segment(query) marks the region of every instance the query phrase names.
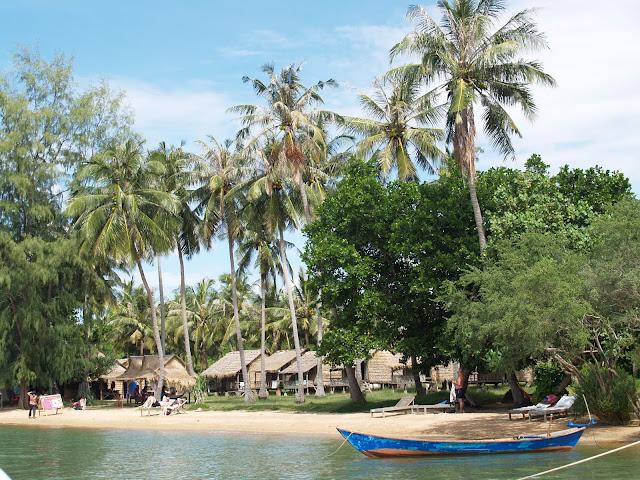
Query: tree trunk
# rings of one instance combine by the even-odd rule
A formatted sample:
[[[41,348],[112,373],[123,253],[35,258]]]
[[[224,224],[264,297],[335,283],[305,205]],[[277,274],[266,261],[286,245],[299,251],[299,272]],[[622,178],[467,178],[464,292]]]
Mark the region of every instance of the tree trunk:
[[[422,396],[426,395],[426,391],[424,387],[420,378],[419,366],[417,360],[416,355],[411,355],[412,367],[412,373],[416,389],[416,394]]]
[[[317,360],[317,372],[315,381],[316,387],[315,396],[320,397],[324,397],[325,395],[324,383],[323,368],[323,357],[318,355]],[[322,317],[320,314],[319,308],[316,309],[317,329],[317,347],[319,348],[322,341],[324,327]]]
[[[305,223],[309,223],[311,220],[311,215],[310,208],[306,191],[306,187],[301,173],[297,183],[301,197],[305,219]]]
[[[152,323],[154,338],[156,345],[159,363],[159,376],[156,388],[155,395],[158,400],[161,400],[161,394],[163,390],[165,374],[164,353],[164,349],[161,340],[154,303],[153,293],[146,278],[140,258],[136,258],[136,263],[138,267],[142,282],[147,294],[147,298],[150,306],[150,312]]]
[[[156,255],[157,268],[158,272],[159,297],[160,301],[160,334],[163,350],[163,352],[166,348],[166,317],[164,297],[163,281],[160,256]]]
[[[29,409],[29,403],[28,394],[27,394],[29,390],[28,383],[24,381],[23,380],[20,384],[20,396],[19,405],[24,409]]]
[[[509,384],[511,390],[513,401],[515,406],[523,406],[528,395],[523,390],[520,385],[518,381],[517,376],[515,371],[512,371],[507,374],[507,380]]]
[[[562,394],[572,381],[573,376],[565,372],[565,374],[562,380],[556,385],[552,388],[552,392],[557,395],[558,395]]]
[[[233,247],[234,243],[233,236],[228,227],[227,237],[228,241],[230,267],[232,296],[233,312],[236,332],[237,346],[239,352],[242,374],[244,385],[244,397],[246,402],[251,402],[255,401],[255,397],[250,385],[248,371],[246,362],[242,335],[239,316],[235,267]]]
[[[461,171],[466,178],[468,183],[470,198],[480,246],[481,253],[486,249],[486,238],[482,214],[477,197],[476,186],[476,172],[475,161],[476,157],[475,144],[476,129],[475,129],[473,108],[471,106],[458,113],[460,116],[460,121],[456,123],[454,128],[453,143],[454,149],[453,153]]]
[[[259,392],[258,394],[259,398],[265,399],[268,397],[268,393],[266,381],[265,348],[266,338],[266,288],[267,272],[261,272],[260,279],[261,301],[261,376]]]
[[[294,346],[296,354],[296,361],[298,376],[298,383],[296,396],[296,400],[299,404],[304,402],[304,379],[302,369],[300,344],[299,340],[297,320],[293,295],[293,288],[287,266],[287,261],[283,230],[281,226],[279,229],[279,246],[283,276],[288,298],[289,306],[291,317],[293,334]]]
[[[180,247],[179,240],[177,243],[180,268],[180,292],[181,314],[183,329],[183,333],[185,349],[186,363],[187,370],[190,375],[196,375],[194,370],[190,344],[190,338],[188,325],[186,307],[186,295],[185,274],[183,254]]]
[[[463,375],[463,387],[466,391],[465,398],[466,403],[473,407],[477,406],[476,402],[471,398],[468,391],[469,379],[471,372],[472,374],[472,369],[468,367],[461,364],[459,368],[461,368]]]
[[[480,206],[478,200],[477,196],[475,178],[475,174],[471,177],[469,177],[468,182],[471,203],[474,215],[474,218],[478,234],[479,240],[480,249],[481,253],[485,250],[487,242],[484,227],[483,218]]]
[[[345,366],[346,374],[348,382],[350,395],[352,402],[357,403],[365,403],[365,398],[360,388],[360,386],[356,377],[356,371],[354,366]]]

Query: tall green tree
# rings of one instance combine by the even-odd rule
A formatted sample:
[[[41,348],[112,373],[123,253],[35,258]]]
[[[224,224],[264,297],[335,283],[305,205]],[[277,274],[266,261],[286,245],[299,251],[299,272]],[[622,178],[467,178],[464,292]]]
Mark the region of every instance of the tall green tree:
[[[150,323],[150,316],[148,300],[143,287],[137,287],[132,280],[125,283],[118,297],[118,301],[108,309],[106,321],[114,334],[118,355],[127,355],[131,353],[128,345],[133,346],[136,354],[143,355],[147,352],[152,352],[155,347],[153,336],[153,329]]]
[[[190,258],[199,251],[200,245],[198,234],[200,222],[191,205],[191,199],[192,193],[190,189],[195,180],[194,175],[194,157],[183,150],[183,146],[177,147],[170,147],[162,141],[159,146],[152,154],[154,159],[162,164],[164,168],[164,173],[161,179],[161,187],[164,191],[175,194],[179,202],[178,217],[175,228],[174,239],[174,245],[178,253],[180,272],[180,296],[181,314],[187,370],[191,374],[195,374],[190,346],[190,341],[186,307],[186,291],[184,257]]]
[[[251,388],[245,356],[244,347],[239,314],[234,249],[235,244],[242,232],[240,217],[243,202],[241,192],[237,189],[244,181],[248,173],[247,157],[238,149],[233,147],[233,142],[227,140],[224,144],[220,144],[212,137],[209,144],[203,144],[204,152],[200,159],[197,172],[201,182],[194,194],[199,203],[197,210],[203,212],[203,228],[205,240],[209,245],[215,233],[224,234],[227,238],[230,267],[232,302],[237,344],[240,357],[243,382],[244,382],[245,401],[250,402],[255,401],[255,395]],[[218,230],[220,226],[225,230]]]
[[[442,17],[439,23],[422,7],[411,6],[406,16],[416,24],[415,29],[391,49],[391,58],[406,54],[419,56],[419,63],[404,66],[396,71],[408,76],[416,76],[446,95],[448,106],[446,125],[447,141],[453,144],[453,155],[467,180],[481,250],[485,249],[487,243],[483,218],[476,190],[476,109],[481,116],[482,124],[494,147],[507,157],[514,157],[511,135],[521,136],[521,132],[505,107],[519,107],[528,119],[533,117],[537,109],[530,89],[530,84],[555,85],[554,79],[542,70],[540,62],[521,59],[524,53],[541,50],[546,47],[544,35],[539,31],[533,19],[531,10],[524,10],[517,13],[500,26],[495,27],[506,8],[504,0],[440,0],[437,5]]]
[[[347,131],[360,139],[355,154],[361,158],[368,159],[372,156],[377,160],[384,175],[388,176],[391,170],[397,169],[399,180],[413,180],[417,178],[416,164],[430,173],[434,173],[438,167],[443,155],[435,143],[443,137],[442,131],[431,127],[439,117],[438,109],[434,107],[431,92],[421,92],[422,83],[417,76],[405,76],[374,81],[375,91],[373,96],[363,94],[359,96],[361,107],[371,118],[360,118],[343,116],[339,117],[339,122]]]
[[[337,87],[337,82],[332,79],[320,81],[307,88],[300,80],[301,65],[289,65],[277,73],[273,65],[267,64],[261,68],[268,78],[267,83],[257,78],[243,77],[243,82],[249,83],[265,105],[244,104],[233,107],[230,111],[241,114],[242,128],[238,133],[238,138],[244,142],[246,148],[254,151],[263,147],[266,143],[270,144],[269,151],[269,162],[275,172],[282,176],[288,171],[298,188],[306,221],[310,220],[312,206],[309,202],[307,192],[309,187],[305,181],[313,168],[312,159],[324,157],[327,147],[327,140],[321,123],[323,118],[331,115],[316,108],[324,102],[319,92],[326,87]]]
[[[280,176],[281,172],[278,168],[277,158],[272,155],[272,151],[277,151],[279,147],[277,140],[269,143],[265,146],[265,156],[264,169],[260,171],[250,185],[248,193],[248,199],[253,205],[257,202],[263,202],[264,225],[277,239],[280,261],[280,269],[286,289],[295,351],[298,377],[296,400],[300,403],[304,402],[304,382],[301,359],[301,352],[294,294],[294,287],[288,266],[287,249],[287,243],[284,236],[285,231],[298,227],[300,215],[300,197],[296,195],[300,191],[293,188],[291,178]]]
[[[140,142],[131,139],[123,145],[114,146],[95,156],[80,169],[76,179],[80,186],[71,198],[67,211],[75,219],[75,226],[82,235],[82,250],[98,258],[110,258],[136,264],[150,305],[155,305],[153,292],[144,272],[143,261],[153,257],[157,251],[164,251],[172,244],[171,232],[163,228],[164,222],[158,224],[156,219],[175,216],[178,203],[176,197],[155,187],[153,177],[163,172],[162,166],[144,157]],[[164,351],[155,308],[149,308],[160,366],[156,395],[162,392],[164,380]]]
[[[85,293],[87,285],[95,285],[96,299],[109,289],[109,268],[93,270],[88,257],[77,257],[78,239],[68,230],[68,220],[63,213],[63,193],[69,182],[68,174],[74,172],[79,162],[111,141],[129,132],[130,118],[121,107],[121,96],[113,94],[105,84],[82,91],[75,85],[71,62],[61,55],[49,61],[24,49],[15,56],[12,70],[0,75],[0,258],[0,383],[4,386],[20,384],[23,403],[29,385],[49,388],[70,381],[84,381],[88,372],[97,373],[97,354],[85,339],[91,315],[86,308],[82,320],[75,315],[95,300]]]
[[[280,266],[278,259],[278,250],[274,237],[265,224],[262,214],[262,205],[254,204],[245,210],[246,220],[246,230],[238,247],[239,261],[238,269],[245,272],[252,266],[257,269],[260,279],[261,318],[260,325],[261,375],[261,379],[258,396],[263,399],[268,396],[266,380],[266,368],[265,364],[266,348],[267,295],[270,280],[273,285]]]

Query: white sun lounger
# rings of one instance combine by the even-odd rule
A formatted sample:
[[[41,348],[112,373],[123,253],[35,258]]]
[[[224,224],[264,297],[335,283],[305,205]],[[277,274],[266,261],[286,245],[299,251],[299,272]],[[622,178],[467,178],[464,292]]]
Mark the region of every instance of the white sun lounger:
[[[560,415],[566,416],[571,409],[572,409],[577,397],[569,395],[565,395],[552,407],[547,408],[543,409],[534,409],[529,412],[529,419],[531,420],[536,417],[543,417],[546,422],[547,416]]]
[[[400,399],[395,406],[371,409],[370,412],[372,418],[375,414],[381,413],[383,418],[387,413],[408,413],[412,412],[412,407],[415,397],[413,396],[407,396]]]

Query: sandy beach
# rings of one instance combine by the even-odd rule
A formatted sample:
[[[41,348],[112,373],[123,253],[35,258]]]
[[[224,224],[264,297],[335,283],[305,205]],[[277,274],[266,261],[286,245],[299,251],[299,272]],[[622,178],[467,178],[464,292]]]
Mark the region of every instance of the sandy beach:
[[[143,429],[257,433],[303,435],[337,436],[336,426],[363,432],[414,437],[467,438],[490,438],[507,437],[524,433],[541,433],[547,431],[547,425],[539,421],[517,420],[509,421],[506,413],[475,413],[455,414],[397,415],[384,418],[372,418],[366,413],[339,414],[303,413],[272,411],[249,412],[245,411],[190,411],[183,415],[161,416],[155,412],[150,416],[140,416],[140,409],[126,408],[102,408],[77,411],[66,408],[63,413],[42,415],[34,420],[27,419],[27,411],[15,409],[0,410],[0,426],[22,426],[48,428]],[[640,426],[599,426],[589,430],[582,440],[582,444],[621,443],[640,439]],[[562,430],[566,424],[566,419],[559,419],[552,423],[551,430]]]

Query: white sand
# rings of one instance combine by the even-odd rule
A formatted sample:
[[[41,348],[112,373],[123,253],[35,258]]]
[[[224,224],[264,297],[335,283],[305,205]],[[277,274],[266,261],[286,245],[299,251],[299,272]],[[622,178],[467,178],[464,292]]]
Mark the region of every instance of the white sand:
[[[42,415],[34,420],[28,419],[26,410],[10,409],[0,410],[0,425],[47,427],[123,429],[144,429],[265,433],[276,434],[292,434],[337,436],[337,426],[362,432],[419,437],[464,438],[490,438],[509,437],[517,434],[547,432],[547,425],[540,421],[516,420],[510,422],[505,413],[476,413],[454,414],[398,415],[372,419],[368,413],[339,414],[301,413],[273,411],[190,411],[183,415],[161,416],[156,413],[150,416],[145,415],[141,417],[139,408],[101,408],[78,411],[67,408],[62,413]],[[584,444],[597,443],[625,442],[640,439],[640,428],[636,426],[621,427],[597,427],[589,430],[580,441]],[[566,424],[566,418],[553,421],[551,430],[562,430]]]

